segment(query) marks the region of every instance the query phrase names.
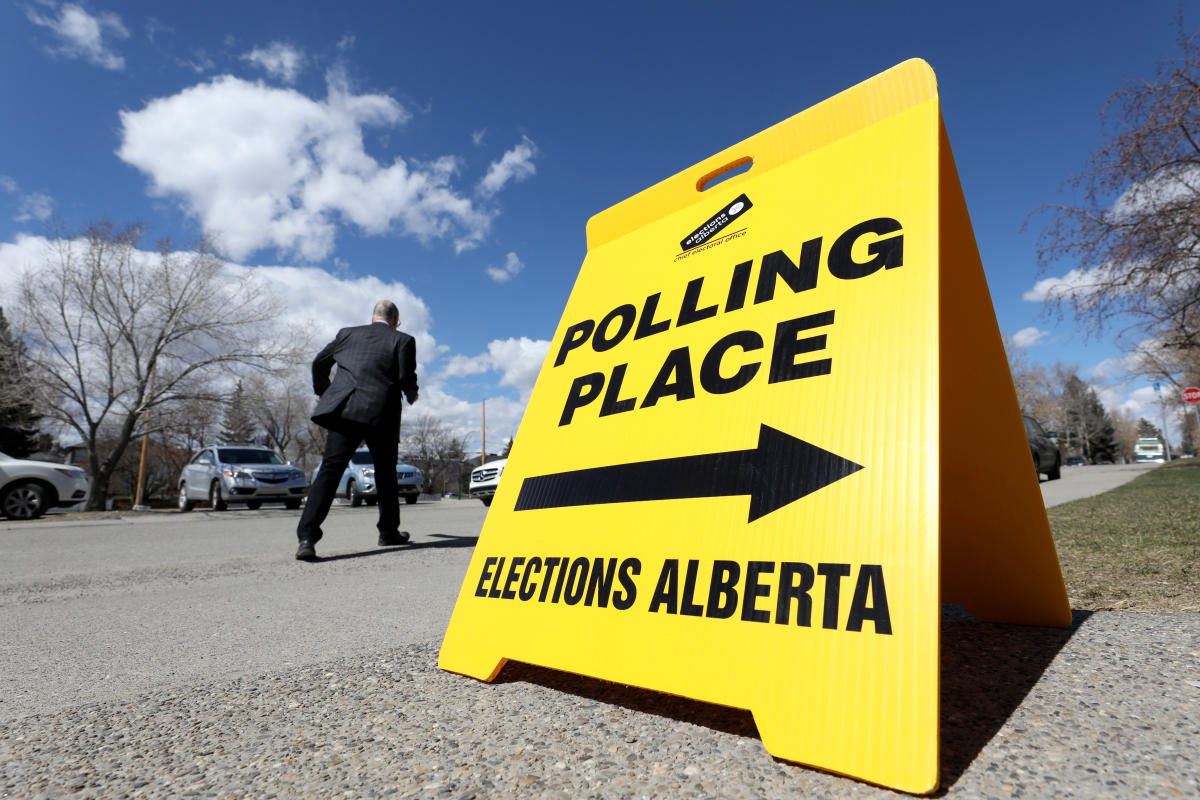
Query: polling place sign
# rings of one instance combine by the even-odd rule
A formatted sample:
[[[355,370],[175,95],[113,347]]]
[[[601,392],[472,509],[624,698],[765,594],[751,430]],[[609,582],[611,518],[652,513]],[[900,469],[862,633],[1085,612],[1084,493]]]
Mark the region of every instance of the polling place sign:
[[[935,76],[922,60],[908,61],[739,143],[595,216],[587,225],[587,254],[543,365],[444,637],[438,664],[444,669],[489,681],[512,659],[752,711],[765,748],[775,756],[911,792],[930,792],[938,783],[940,601],[960,603],[982,620],[1067,626],[1070,612],[999,333],[941,116]]]

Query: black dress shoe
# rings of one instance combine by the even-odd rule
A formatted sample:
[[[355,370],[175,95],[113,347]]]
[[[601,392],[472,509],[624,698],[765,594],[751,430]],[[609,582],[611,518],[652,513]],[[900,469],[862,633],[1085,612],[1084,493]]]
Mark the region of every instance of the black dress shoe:
[[[392,547],[407,544],[410,540],[410,534],[406,531],[400,531],[393,534],[380,533],[378,541],[378,546],[383,547]]]
[[[301,540],[295,556],[296,560],[313,561],[317,560],[317,556],[315,550],[315,543],[308,540]]]

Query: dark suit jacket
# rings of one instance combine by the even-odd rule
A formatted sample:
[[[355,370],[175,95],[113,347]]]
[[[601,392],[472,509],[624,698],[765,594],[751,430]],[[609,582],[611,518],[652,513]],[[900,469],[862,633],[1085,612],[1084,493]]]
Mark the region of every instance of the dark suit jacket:
[[[337,428],[339,421],[359,423],[379,429],[394,428],[399,433],[403,395],[412,403],[418,392],[416,369],[415,340],[407,334],[394,330],[384,323],[371,323],[341,329],[333,341],[326,345],[314,359],[312,367],[314,392],[320,396],[312,417],[313,421],[327,428]],[[328,374],[336,362],[337,370],[331,382]]]

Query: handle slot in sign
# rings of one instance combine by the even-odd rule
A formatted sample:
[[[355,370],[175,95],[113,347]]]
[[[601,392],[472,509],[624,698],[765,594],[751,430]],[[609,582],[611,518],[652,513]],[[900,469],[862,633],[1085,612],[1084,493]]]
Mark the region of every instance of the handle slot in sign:
[[[705,191],[729,179],[748,172],[754,162],[752,157],[748,156],[738,159],[704,175],[698,180],[696,185],[697,191]]]

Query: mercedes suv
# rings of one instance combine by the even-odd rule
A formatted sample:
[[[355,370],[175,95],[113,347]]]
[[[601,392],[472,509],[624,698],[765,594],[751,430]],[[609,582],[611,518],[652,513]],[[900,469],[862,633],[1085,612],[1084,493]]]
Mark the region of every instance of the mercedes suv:
[[[471,474],[469,489],[469,496],[473,499],[478,499],[486,506],[490,506],[508,458],[503,458],[490,461],[474,469]]]

